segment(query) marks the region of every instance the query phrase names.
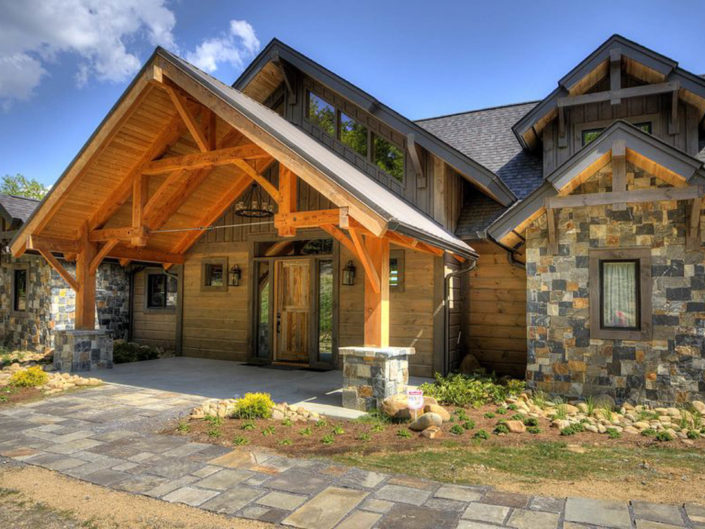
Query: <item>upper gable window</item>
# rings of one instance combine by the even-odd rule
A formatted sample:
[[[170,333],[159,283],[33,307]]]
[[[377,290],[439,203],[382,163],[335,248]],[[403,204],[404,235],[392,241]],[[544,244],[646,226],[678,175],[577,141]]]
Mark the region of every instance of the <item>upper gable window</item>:
[[[605,126],[601,128],[585,129],[582,132],[582,146],[587,145],[596,139],[605,130]],[[640,123],[633,123],[634,126],[649,134],[652,134],[652,122],[642,122]]]
[[[405,157],[403,147],[398,145],[371,132],[368,127],[311,91],[308,91],[307,103],[308,107],[306,113],[308,121],[324,131],[328,135],[337,139],[342,143],[398,181],[403,183],[405,171]]]
[[[308,118],[309,120],[331,136],[336,137],[336,112],[334,107],[323,99],[311,92],[309,92],[308,105]]]

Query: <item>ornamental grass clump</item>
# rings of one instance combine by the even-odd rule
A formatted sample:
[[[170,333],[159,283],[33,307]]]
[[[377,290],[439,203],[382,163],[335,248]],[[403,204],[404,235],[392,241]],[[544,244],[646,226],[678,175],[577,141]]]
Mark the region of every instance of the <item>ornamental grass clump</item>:
[[[10,377],[9,384],[16,387],[35,387],[45,385],[48,381],[48,375],[44,372],[40,366],[33,366],[31,367],[14,372]]]
[[[270,394],[264,393],[247,393],[235,402],[235,409],[233,413],[233,417],[245,419],[250,419],[271,418],[274,403],[271,398]]]
[[[519,395],[524,389],[524,382],[515,380],[509,380],[504,383],[500,383],[493,377],[474,375],[451,374],[446,377],[436,374],[434,383],[423,383],[420,388],[427,395],[435,398],[442,404],[447,405],[479,407],[488,403],[501,404],[509,397]]]

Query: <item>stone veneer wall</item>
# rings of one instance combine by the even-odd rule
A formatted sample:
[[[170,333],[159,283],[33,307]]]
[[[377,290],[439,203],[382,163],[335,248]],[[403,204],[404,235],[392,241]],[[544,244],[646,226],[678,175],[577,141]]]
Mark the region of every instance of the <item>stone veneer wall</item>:
[[[527,383],[529,387],[567,396],[607,394],[619,401],[670,403],[705,397],[705,255],[703,251],[690,252],[685,249],[686,220],[689,206],[685,201],[629,204],[624,211],[613,210],[612,206],[587,207],[561,209],[558,218],[559,255],[550,255],[547,249],[547,222],[544,214],[527,228],[527,323],[528,345]],[[651,249],[652,275],[653,334],[651,341],[591,340],[589,327],[588,254],[589,248],[622,248],[645,247]],[[603,192],[611,189],[611,168],[607,167],[578,187],[573,194]],[[664,186],[664,182],[628,164],[628,189]]]
[[[74,320],[75,294],[52,268],[39,256],[26,254],[18,259],[14,258],[3,252],[0,259],[0,342],[7,347],[35,350],[41,350],[54,347],[53,330],[73,329]],[[129,324],[129,275],[119,264],[107,262],[100,266],[97,273],[96,298],[97,316],[96,321],[98,326],[111,332],[113,338],[126,338]],[[28,270],[28,310],[23,313],[12,312],[12,282],[15,265],[26,265]],[[70,273],[74,273],[75,264],[62,262]]]

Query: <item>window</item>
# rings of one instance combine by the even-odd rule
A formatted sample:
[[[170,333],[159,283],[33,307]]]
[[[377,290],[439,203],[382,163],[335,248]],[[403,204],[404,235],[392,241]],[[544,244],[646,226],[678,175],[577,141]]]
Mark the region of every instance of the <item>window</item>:
[[[308,119],[329,135],[335,137],[336,135],[336,112],[334,107],[323,99],[311,92],[309,92],[308,107]]]
[[[325,363],[332,363],[333,338],[333,261],[329,260],[318,260],[318,361]]]
[[[22,312],[27,310],[27,269],[14,269],[13,300],[13,307],[14,311]]]
[[[590,324],[591,338],[608,339],[644,340],[651,337],[651,284],[650,249],[621,249],[619,250],[591,250],[589,260],[590,302]]]
[[[399,181],[403,181],[404,171],[404,156],[402,151],[396,146],[384,139],[374,135],[373,142],[374,163],[383,170]]]
[[[398,291],[403,291],[404,283],[404,250],[390,250],[390,266],[389,281],[390,289]]]
[[[582,142],[583,147],[596,139],[605,129],[604,127],[600,128],[585,129],[581,132]],[[633,123],[634,126],[649,134],[653,133],[652,132],[652,122],[641,122],[639,123]]]
[[[383,138],[371,133],[367,127],[348,114],[331,104],[309,90],[307,103],[308,107],[306,114],[309,121],[330,136],[337,139],[342,143],[398,181],[404,182],[405,157],[403,148]]]
[[[212,258],[203,262],[202,269],[202,290],[218,290],[222,291],[227,290],[227,258]]]
[[[147,273],[147,294],[146,301],[148,309],[162,309],[166,308],[170,309],[176,307],[177,289],[177,281],[175,277],[162,273]]]

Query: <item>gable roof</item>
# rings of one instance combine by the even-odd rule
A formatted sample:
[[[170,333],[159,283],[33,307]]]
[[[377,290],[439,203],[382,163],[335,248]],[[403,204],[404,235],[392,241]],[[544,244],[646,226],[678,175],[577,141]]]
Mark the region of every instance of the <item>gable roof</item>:
[[[543,167],[541,156],[524,151],[511,129],[512,125],[534,108],[538,102],[526,102],[418,120],[416,123],[467,156],[477,161],[498,175],[519,199],[523,198],[541,184]]]
[[[0,213],[10,224],[14,221],[18,221],[22,223],[26,222],[38,205],[40,200],[13,195],[0,194]]]
[[[543,208],[545,199],[556,195],[575,178],[589,170],[592,174],[610,162],[612,146],[618,141],[624,142],[627,160],[638,166],[642,165],[642,157],[648,161],[648,172],[662,171],[657,176],[669,177],[673,175],[686,182],[705,182],[705,170],[703,161],[689,155],[624,120],[616,120],[593,141],[583,147],[546,177],[543,184],[523,200],[513,205],[489,227],[488,233],[497,240],[501,240],[513,230]]]
[[[678,81],[680,85],[680,96],[692,104],[698,104],[702,112],[705,112],[705,79],[679,67],[676,61],[636,43],[616,33],[609,38],[586,58],[558,81],[558,87],[539,103],[513,126],[514,133],[523,147],[528,149],[532,149],[541,130],[555,115],[558,97],[585,93],[600,79],[607,75],[609,70],[610,52],[618,50],[626,62],[626,73],[650,83],[669,81]],[[533,137],[534,141],[526,140]]]
[[[430,133],[425,129],[382,103],[372,96],[299,52],[276,39],[272,40],[231,86],[243,92],[251,81],[271,62],[285,61],[333,90],[396,130],[406,135],[413,134],[414,141],[420,146],[442,159],[467,179],[486,190],[505,206],[511,204],[516,198],[510,189],[492,170]]]
[[[466,257],[477,257],[476,251],[424,214],[379,184],[272,110],[202,71],[179,57],[161,48],[157,48],[152,56],[115,106],[13,240],[12,249],[16,256],[22,253],[29,235],[37,235],[44,225],[67,238],[86,222],[93,212],[91,208],[72,209],[71,223],[60,215],[66,202],[82,203],[82,189],[90,178],[84,170],[91,162],[90,152],[100,145],[98,138],[109,137],[119,126],[125,110],[149,87],[159,83],[152,76],[155,69],[204,105],[208,102],[219,117],[236,128],[249,131],[246,135],[253,143],[276,158],[281,159],[305,181],[313,175],[324,175],[325,185],[318,186],[318,191],[338,205],[348,205],[357,220],[367,227],[371,218],[375,228],[384,224],[380,231],[389,230],[396,231]],[[202,210],[220,205],[219,196],[225,189],[211,187],[207,196],[211,202],[199,204]],[[104,184],[94,188],[93,202],[97,204],[110,196],[113,189]],[[163,244],[171,244],[170,234],[160,233]],[[163,116],[163,121],[168,122],[171,116]],[[119,182],[119,174],[114,177]]]

